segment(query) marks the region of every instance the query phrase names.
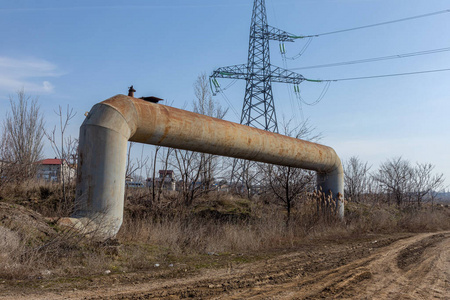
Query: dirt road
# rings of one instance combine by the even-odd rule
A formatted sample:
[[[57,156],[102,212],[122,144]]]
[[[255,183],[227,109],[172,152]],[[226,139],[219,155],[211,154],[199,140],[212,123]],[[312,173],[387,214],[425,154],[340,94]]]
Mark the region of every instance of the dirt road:
[[[266,261],[235,266],[231,265],[225,269],[204,271],[200,274],[187,278],[164,280],[160,279],[132,284],[112,284],[84,290],[52,292],[47,292],[35,294],[5,295],[4,299],[138,299],[158,298],[169,299],[189,298],[212,299],[424,299],[450,299],[450,232],[419,234],[403,239],[386,238],[359,243],[345,243],[300,250],[293,253],[278,256]]]

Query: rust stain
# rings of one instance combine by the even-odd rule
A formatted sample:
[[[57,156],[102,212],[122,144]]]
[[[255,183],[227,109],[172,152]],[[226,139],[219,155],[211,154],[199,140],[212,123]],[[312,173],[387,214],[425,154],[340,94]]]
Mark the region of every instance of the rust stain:
[[[259,160],[272,163],[297,161],[293,163],[298,167],[305,165],[309,168],[316,163],[329,165],[325,160],[331,148],[318,144],[239,124],[159,104],[151,103],[122,95],[118,95],[102,102],[114,107],[125,116],[132,116],[134,110],[138,112],[139,122],[139,134],[134,141],[153,143],[157,145],[175,147],[178,143],[180,148],[219,155],[237,156],[241,158]]]
[[[157,143],[160,144],[166,138],[169,133],[170,127],[170,122],[165,122],[164,131],[164,132],[161,137],[158,141]],[[164,119],[170,120],[170,114],[168,110],[167,110],[165,106],[163,108],[162,106],[160,110],[159,111],[160,113],[165,115],[167,117]]]

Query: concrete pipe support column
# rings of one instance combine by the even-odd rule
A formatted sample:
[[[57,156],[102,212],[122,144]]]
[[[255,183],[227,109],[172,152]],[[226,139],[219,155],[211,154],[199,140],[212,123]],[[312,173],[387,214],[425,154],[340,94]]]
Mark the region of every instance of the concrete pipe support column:
[[[90,223],[100,226],[101,234],[106,238],[115,236],[121,227],[123,215],[127,141],[157,145],[238,158],[317,171],[317,185],[324,192],[331,192],[335,198],[338,212],[341,218],[344,214],[343,195],[343,169],[339,158],[333,149],[329,147],[234,123],[122,95],[118,95],[95,105],[80,128],[78,171],[75,212],[71,223],[81,223],[85,226]]]

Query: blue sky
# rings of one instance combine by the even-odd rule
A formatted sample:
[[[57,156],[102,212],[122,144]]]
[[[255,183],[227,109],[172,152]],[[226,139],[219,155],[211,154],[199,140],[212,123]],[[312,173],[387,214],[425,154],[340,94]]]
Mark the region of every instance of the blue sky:
[[[69,104],[77,113],[70,126],[70,133],[76,137],[85,113],[96,103],[120,93],[126,94],[128,85],[134,84],[138,96],[159,96],[176,107],[190,109],[194,98],[193,84],[199,74],[210,73],[217,67],[246,63],[250,22],[253,0],[208,0],[86,1],[13,1],[3,0],[0,5],[0,122],[8,108],[8,97],[22,87],[29,95],[38,95],[48,129],[56,124],[55,108]],[[444,173],[450,185],[450,132],[450,71],[418,75],[362,80],[333,82],[324,99],[315,106],[302,106],[304,117],[323,134],[322,143],[334,148],[343,160],[356,155],[375,167],[388,158],[400,156],[413,162],[430,163],[436,165],[436,171]],[[297,60],[287,62],[290,68],[392,55],[449,47],[450,13],[425,18],[315,38],[304,54]],[[300,35],[316,34],[450,9],[450,1],[442,0],[266,0],[269,25]],[[450,68],[450,51],[435,54],[371,63],[329,68],[298,70],[303,76],[313,79],[334,79]],[[278,119],[295,117],[297,121],[302,121],[297,101],[288,95],[288,87],[283,84],[273,84],[273,90]],[[224,92],[237,112],[241,112],[245,83],[238,82]],[[313,102],[321,92],[324,84],[305,82],[301,84],[302,97],[308,102]],[[277,42],[271,42],[271,59],[273,65],[283,66]],[[293,56],[299,52],[306,41],[286,44],[287,56]],[[227,119],[233,121],[239,120],[230,108]],[[225,107],[229,106],[221,96],[214,98]],[[220,84],[225,86],[232,81],[221,79]],[[51,149],[47,146],[46,155],[53,156]]]

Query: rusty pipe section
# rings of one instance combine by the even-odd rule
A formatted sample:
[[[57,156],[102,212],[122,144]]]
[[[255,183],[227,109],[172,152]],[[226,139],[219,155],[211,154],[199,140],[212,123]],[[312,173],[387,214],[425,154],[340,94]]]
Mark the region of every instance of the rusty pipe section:
[[[317,185],[324,191],[330,191],[335,195],[337,208],[340,216],[343,217],[343,169],[339,158],[333,149],[329,147],[210,117],[122,95],[118,95],[95,105],[80,128],[79,149],[79,158],[76,199],[76,211],[73,216],[84,224],[91,222],[103,225],[102,234],[107,237],[112,237],[117,233],[122,223],[123,211],[127,141],[157,145],[244,159],[317,171]]]

